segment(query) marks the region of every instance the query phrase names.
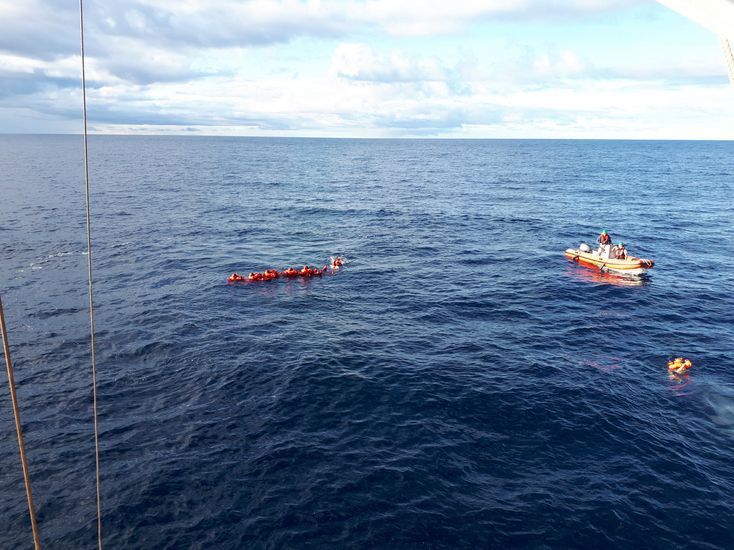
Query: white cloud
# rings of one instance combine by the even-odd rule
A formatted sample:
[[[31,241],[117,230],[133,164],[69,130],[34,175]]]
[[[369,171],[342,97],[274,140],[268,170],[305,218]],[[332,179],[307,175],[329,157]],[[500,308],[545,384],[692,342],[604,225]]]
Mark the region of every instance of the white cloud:
[[[535,20],[559,20],[575,16],[585,16],[642,3],[638,0],[478,0],[450,2],[443,0],[372,0],[363,3],[357,2],[343,2],[344,8],[351,18],[372,23],[380,26],[392,34],[404,36],[427,36],[439,34],[456,34],[468,25],[478,21],[494,19]]]
[[[568,22],[637,4],[643,0],[512,0],[447,2],[443,0],[248,0],[183,0],[174,4],[163,0],[129,0],[113,3],[90,0],[88,15],[88,65],[90,120],[95,131],[241,133],[262,135],[548,137],[685,137],[704,136],[734,138],[734,119],[729,113],[730,93],[719,58],[703,62],[698,54],[679,55],[663,50],[655,57],[622,57],[601,62],[580,46],[522,36],[515,40],[490,37],[475,49],[432,48],[432,36],[462,33],[492,19],[523,29],[521,22]],[[0,0],[0,128],[45,131],[43,120],[49,121],[48,129],[78,130],[79,92],[78,23],[73,9],[36,0],[24,4]],[[308,52],[297,51],[302,43],[312,49]]]
[[[439,0],[240,0],[127,0],[108,2],[90,0],[85,11],[91,49],[105,50],[105,43],[114,36],[136,39],[147,45],[165,47],[241,47],[282,43],[304,36],[337,38],[363,32],[384,32],[400,36],[427,36],[459,34],[469,26],[493,19],[563,21],[602,13],[646,2],[642,0],[462,0],[454,2]],[[29,0],[22,2],[3,0],[0,4],[0,50],[49,56],[67,55],[78,48],[78,19],[76,3],[60,3],[49,0]]]
[[[433,56],[413,57],[400,50],[395,49],[386,55],[380,55],[366,44],[352,43],[343,43],[337,47],[332,57],[331,66],[335,75],[356,80],[386,82],[447,81],[450,77],[450,73],[456,70],[444,66],[440,60]]]
[[[582,74],[588,69],[587,63],[582,60],[579,55],[569,50],[562,50],[556,56],[551,52],[546,51],[536,56],[532,66],[534,76],[542,78],[557,77],[569,77]]]

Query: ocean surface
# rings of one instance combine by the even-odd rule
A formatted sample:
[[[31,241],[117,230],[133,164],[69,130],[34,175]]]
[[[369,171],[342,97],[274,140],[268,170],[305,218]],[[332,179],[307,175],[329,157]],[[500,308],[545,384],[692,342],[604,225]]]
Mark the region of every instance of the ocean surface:
[[[348,140],[92,136],[90,144],[104,542],[107,548],[205,549],[256,548],[734,548],[734,142]],[[41,537],[46,548],[92,548],[97,544],[81,139],[77,136],[0,136],[0,291],[5,305]],[[2,549],[33,548],[7,384],[3,371],[0,380],[0,543]],[[602,274],[566,261],[563,250],[594,239],[602,227],[636,255],[657,260],[649,278],[632,280]],[[337,253],[349,259],[345,267],[320,279],[227,284],[229,273],[325,263]],[[669,378],[665,362],[676,355],[692,359],[689,377]]]

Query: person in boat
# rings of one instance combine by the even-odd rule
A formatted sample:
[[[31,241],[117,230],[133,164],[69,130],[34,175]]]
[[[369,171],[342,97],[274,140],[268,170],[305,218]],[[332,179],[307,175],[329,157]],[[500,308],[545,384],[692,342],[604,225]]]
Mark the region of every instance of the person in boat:
[[[597,251],[597,256],[610,258],[612,241],[611,237],[604,228],[599,236],[598,235],[597,242],[599,243],[599,247]]]
[[[628,253],[623,242],[621,242],[612,249],[614,259],[624,259],[624,260],[628,259]]]

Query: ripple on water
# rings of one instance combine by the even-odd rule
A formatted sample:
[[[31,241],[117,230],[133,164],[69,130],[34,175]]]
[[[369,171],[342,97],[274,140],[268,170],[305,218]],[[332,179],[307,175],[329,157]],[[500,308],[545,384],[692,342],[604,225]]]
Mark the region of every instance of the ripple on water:
[[[95,270],[104,529],[107,544],[121,547],[206,548],[417,547],[733,547],[734,421],[730,353],[734,339],[733,267],[722,207],[731,193],[731,143],[642,142],[295,140],[93,136]],[[80,174],[74,137],[39,136],[0,140],[6,192],[0,205],[0,283],[9,323],[42,535],[49,546],[92,546],[96,535],[91,428],[83,228],[83,204],[68,182]],[[581,268],[564,260],[562,250],[592,238],[601,225],[657,264],[651,278],[630,280]],[[322,263],[337,253],[351,261],[332,277],[254,284],[226,285],[228,273]],[[19,475],[7,467],[0,476],[0,515],[7,520],[0,547],[21,547],[29,540]],[[15,464],[11,419],[0,414],[0,460]],[[690,356],[695,366],[686,379],[669,380],[664,364],[674,355]],[[602,188],[610,204],[626,203],[624,213],[610,209],[598,198]],[[688,219],[671,237],[668,220]]]

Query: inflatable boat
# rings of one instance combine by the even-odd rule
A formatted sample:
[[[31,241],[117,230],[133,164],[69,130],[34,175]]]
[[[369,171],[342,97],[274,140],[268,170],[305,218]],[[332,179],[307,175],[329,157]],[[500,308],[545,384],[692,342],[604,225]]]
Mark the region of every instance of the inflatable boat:
[[[654,266],[654,260],[633,257],[629,256],[625,259],[607,257],[603,254],[600,256],[596,250],[591,250],[589,246],[582,243],[578,249],[567,249],[564,254],[569,260],[573,261],[586,266],[597,268],[603,271],[609,271],[622,274],[631,275],[641,275],[645,273]]]

